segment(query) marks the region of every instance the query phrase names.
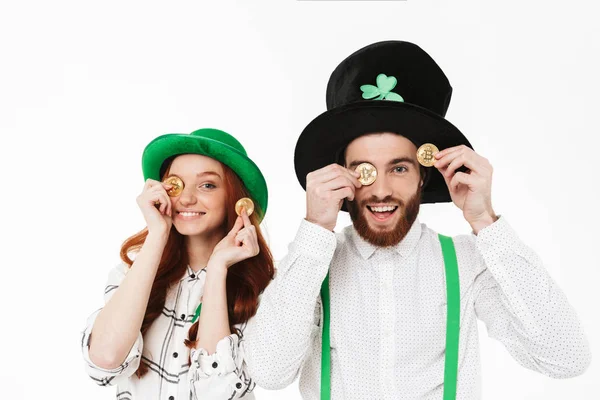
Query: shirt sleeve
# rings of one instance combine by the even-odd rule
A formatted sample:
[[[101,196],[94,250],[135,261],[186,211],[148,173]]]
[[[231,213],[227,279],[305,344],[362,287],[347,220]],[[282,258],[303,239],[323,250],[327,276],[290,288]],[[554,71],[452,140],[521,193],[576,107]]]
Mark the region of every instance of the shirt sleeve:
[[[245,353],[242,339],[235,333],[222,339],[217,343],[216,350],[213,354],[209,354],[204,348],[191,349],[191,362],[189,375],[192,400],[216,399],[240,399],[253,391],[255,384],[248,373],[244,357]]]
[[[274,279],[265,290],[261,298],[256,316],[249,321],[246,336],[246,358],[251,375],[258,385],[266,389],[282,389],[294,381],[310,348],[315,326],[317,303],[321,286],[327,273],[336,248],[336,234],[303,219],[294,241],[289,246],[289,252],[279,265]]]
[[[478,317],[485,323],[489,335],[503,343],[513,358],[523,366],[554,378],[567,378],[582,374],[587,368],[591,360],[589,344],[576,314],[563,293],[547,272],[538,256],[519,239],[504,217],[500,217],[495,223],[481,230],[475,240],[475,246],[482,259],[483,269],[475,280],[475,310]]]
[[[139,334],[129,353],[121,365],[113,369],[108,369],[102,368],[97,365],[90,359],[89,352],[89,347],[91,335],[95,320],[102,309],[98,309],[88,318],[86,326],[82,334],[81,344],[86,373],[100,386],[115,385],[131,376],[138,369],[143,347],[143,340],[141,332]],[[110,271],[105,288],[104,303],[106,304],[118,288],[124,277],[128,268],[126,264],[121,264]]]

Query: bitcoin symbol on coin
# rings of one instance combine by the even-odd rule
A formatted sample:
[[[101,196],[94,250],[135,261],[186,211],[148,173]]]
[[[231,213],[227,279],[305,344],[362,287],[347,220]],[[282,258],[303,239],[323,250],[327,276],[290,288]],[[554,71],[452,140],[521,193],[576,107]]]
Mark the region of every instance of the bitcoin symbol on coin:
[[[171,197],[175,197],[180,195],[183,190],[184,186],[184,184],[182,180],[178,177],[174,175],[167,177],[163,182],[166,184],[172,185],[172,188],[167,191],[168,195]]]
[[[356,167],[355,171],[360,173],[360,177],[358,178],[359,182],[363,185],[370,185],[376,180],[377,176],[377,170],[372,164],[368,163],[361,163]]]
[[[430,143],[426,143],[419,147],[417,151],[417,158],[420,164],[426,167],[432,167],[436,161],[434,157],[435,153],[439,152],[438,148],[434,145]]]

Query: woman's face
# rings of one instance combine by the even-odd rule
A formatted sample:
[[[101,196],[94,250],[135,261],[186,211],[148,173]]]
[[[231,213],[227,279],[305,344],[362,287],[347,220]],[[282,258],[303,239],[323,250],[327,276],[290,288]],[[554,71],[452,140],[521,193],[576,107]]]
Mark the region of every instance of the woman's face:
[[[177,175],[184,183],[184,188],[179,196],[171,197],[173,224],[180,234],[190,236],[200,235],[202,236],[223,235],[226,212],[225,207],[226,191],[224,183],[224,174],[222,164],[218,161],[206,156],[194,154],[184,154],[176,157],[171,164],[167,176]]]

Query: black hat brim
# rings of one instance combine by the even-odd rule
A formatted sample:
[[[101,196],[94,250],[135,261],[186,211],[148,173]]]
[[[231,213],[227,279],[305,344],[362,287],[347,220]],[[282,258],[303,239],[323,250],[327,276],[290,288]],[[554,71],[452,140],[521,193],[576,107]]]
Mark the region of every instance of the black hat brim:
[[[454,146],[463,145],[473,148],[465,136],[457,128],[444,118],[429,110],[409,103],[384,100],[372,100],[352,103],[326,111],[309,123],[301,134],[296,145],[294,159],[296,176],[302,186],[306,190],[306,177],[308,173],[339,161],[340,154],[352,140],[369,133],[388,132],[400,134],[413,142],[417,148],[426,143],[431,143],[437,146],[439,150]],[[430,176],[422,192],[421,203],[435,203],[452,201],[443,176],[435,167],[431,167]]]

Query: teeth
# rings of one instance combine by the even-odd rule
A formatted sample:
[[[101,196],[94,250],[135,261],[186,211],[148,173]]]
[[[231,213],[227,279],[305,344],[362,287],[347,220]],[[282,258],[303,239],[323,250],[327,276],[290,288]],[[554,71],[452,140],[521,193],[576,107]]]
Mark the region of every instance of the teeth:
[[[370,207],[372,211],[377,212],[382,212],[393,211],[398,207],[396,206],[385,206],[381,207]]]
[[[196,216],[201,214],[198,212],[180,212],[180,215],[187,217]]]

